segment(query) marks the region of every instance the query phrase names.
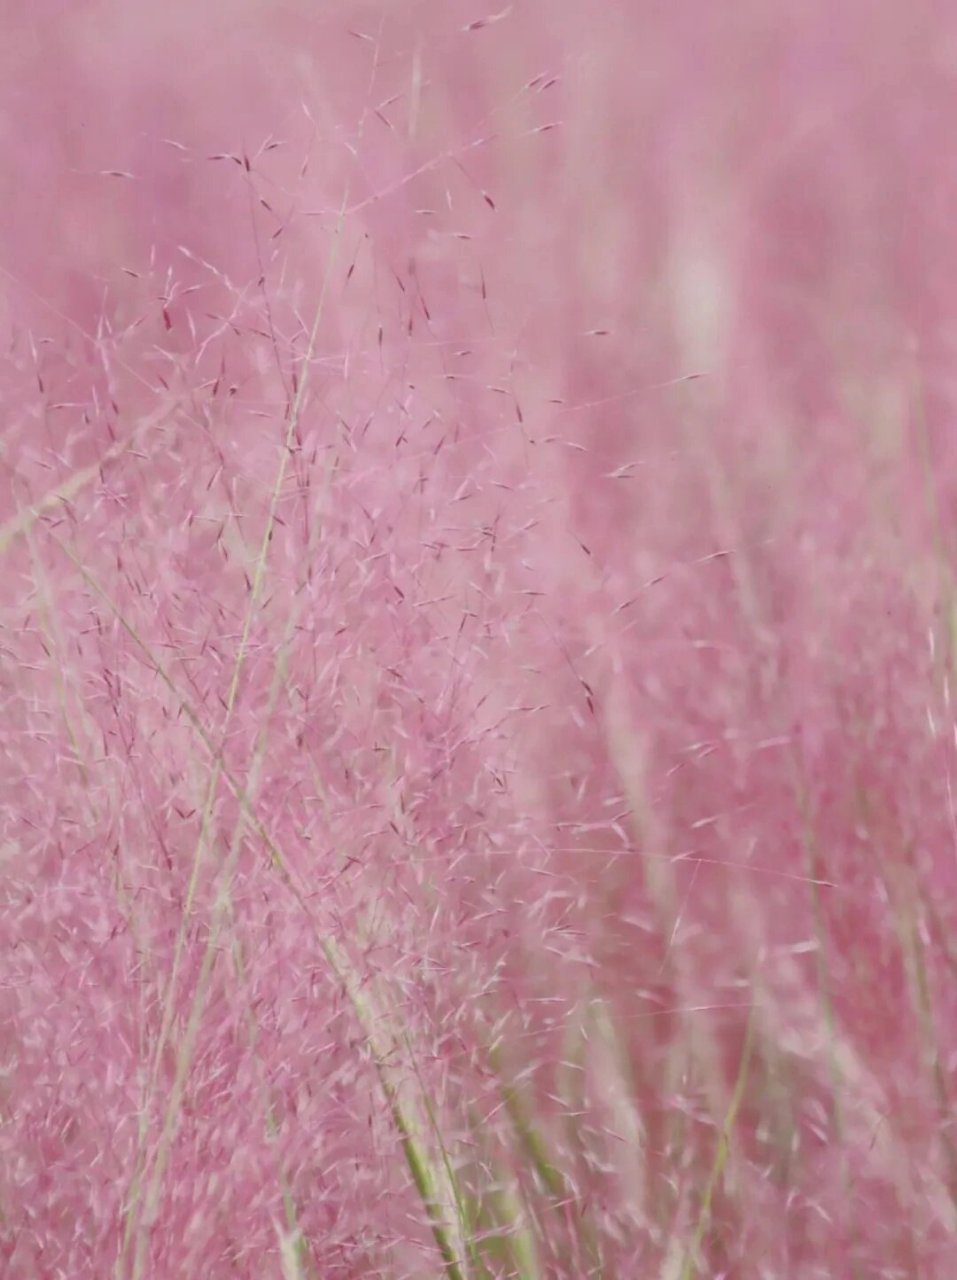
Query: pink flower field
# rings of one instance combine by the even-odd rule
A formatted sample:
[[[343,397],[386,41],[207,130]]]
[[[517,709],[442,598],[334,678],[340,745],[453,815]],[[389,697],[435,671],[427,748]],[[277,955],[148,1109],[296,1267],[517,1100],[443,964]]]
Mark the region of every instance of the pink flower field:
[[[3,2],[0,50],[0,557],[0,1277],[34,1280],[952,1280],[957,1265],[957,9],[938,0],[738,0],[231,0]]]

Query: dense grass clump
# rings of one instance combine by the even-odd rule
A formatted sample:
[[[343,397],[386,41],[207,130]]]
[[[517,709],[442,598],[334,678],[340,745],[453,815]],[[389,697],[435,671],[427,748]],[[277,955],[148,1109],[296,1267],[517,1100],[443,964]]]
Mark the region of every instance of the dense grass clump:
[[[11,1279],[639,1280],[950,1279],[957,1266],[957,820],[955,816],[957,175],[957,15],[935,3],[519,3],[496,10],[459,1],[5,5],[0,117],[12,193],[0,205],[0,556],[0,1272]]]

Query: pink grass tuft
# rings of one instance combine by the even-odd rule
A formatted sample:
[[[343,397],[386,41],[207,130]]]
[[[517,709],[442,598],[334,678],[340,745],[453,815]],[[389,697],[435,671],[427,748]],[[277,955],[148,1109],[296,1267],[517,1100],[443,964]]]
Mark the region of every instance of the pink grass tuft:
[[[6,5],[0,111],[11,191],[1,204],[0,634],[0,1269],[5,1277],[458,1280],[951,1277],[957,1264],[957,961],[955,391],[957,21],[946,5],[774,4],[333,4]]]

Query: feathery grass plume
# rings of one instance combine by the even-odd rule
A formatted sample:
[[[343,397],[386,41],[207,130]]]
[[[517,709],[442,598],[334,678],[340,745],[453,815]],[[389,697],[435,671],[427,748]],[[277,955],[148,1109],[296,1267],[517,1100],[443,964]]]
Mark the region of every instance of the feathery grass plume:
[[[0,700],[0,1269],[5,1277],[458,1280],[951,1277],[957,1264],[955,678],[954,401],[957,19],[943,4],[638,2],[634,5],[384,3],[368,0],[69,6],[41,0],[5,10],[0,120],[16,193],[0,205]]]

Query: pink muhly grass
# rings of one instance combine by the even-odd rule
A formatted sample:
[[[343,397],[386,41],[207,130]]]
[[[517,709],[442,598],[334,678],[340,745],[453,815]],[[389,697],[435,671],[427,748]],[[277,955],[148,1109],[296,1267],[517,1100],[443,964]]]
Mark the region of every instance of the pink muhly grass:
[[[0,1267],[5,1277],[293,1278],[950,1277],[957,1262],[954,727],[953,375],[955,19],[944,6],[839,4],[437,4],[62,6],[40,0],[7,13],[1,119],[17,195],[0,205],[4,327],[0,621],[2,902]]]

